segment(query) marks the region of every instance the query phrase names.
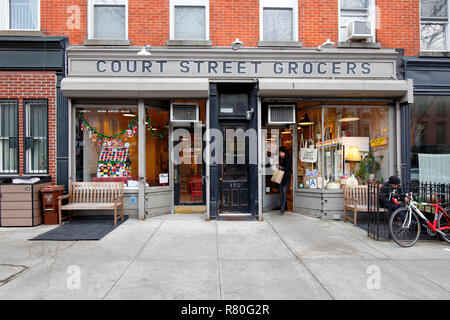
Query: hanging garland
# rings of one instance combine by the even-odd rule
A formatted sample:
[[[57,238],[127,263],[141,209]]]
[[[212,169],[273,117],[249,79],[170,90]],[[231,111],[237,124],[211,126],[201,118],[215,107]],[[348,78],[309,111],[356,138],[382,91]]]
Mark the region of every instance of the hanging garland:
[[[79,116],[81,123],[81,131],[87,131],[89,136],[92,140],[97,141],[99,145],[103,144],[104,140],[108,145],[112,145],[118,138],[120,144],[123,137],[126,141],[128,137],[131,138],[137,131],[138,126],[137,122],[138,120],[138,116],[136,116],[131,120],[126,129],[114,135],[110,136],[105,135],[99,132],[90,125],[85,119],[82,113],[80,111]],[[146,120],[152,135],[158,138],[162,138],[167,134],[169,121],[167,121],[166,125],[162,133],[158,134],[155,131],[155,130],[151,124],[147,111],[146,112]]]

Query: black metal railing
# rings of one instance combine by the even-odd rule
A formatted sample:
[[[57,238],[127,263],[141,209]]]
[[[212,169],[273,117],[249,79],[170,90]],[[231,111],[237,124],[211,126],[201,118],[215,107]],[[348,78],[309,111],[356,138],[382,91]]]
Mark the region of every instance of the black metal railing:
[[[398,208],[390,200],[392,189],[387,192],[381,188],[382,186],[376,183],[368,183],[368,236],[378,240],[390,240],[391,238],[389,231],[389,220],[391,213]],[[395,190],[395,194],[402,195],[412,192],[415,200],[419,202],[438,203],[444,208],[450,207],[450,184],[446,183],[425,183],[414,182],[401,186]],[[431,222],[434,218],[433,208],[430,206],[426,206],[420,209]],[[429,239],[430,237],[426,235],[426,228],[423,227],[421,239]],[[385,205],[380,201],[381,197],[385,199]]]

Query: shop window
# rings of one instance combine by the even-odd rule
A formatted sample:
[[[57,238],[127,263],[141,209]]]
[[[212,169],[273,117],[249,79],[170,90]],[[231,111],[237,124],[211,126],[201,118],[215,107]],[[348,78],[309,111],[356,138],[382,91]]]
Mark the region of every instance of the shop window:
[[[204,146],[203,137],[205,133],[205,120],[206,100],[197,101],[193,100],[177,100],[172,104],[187,105],[197,105],[198,121],[181,123],[182,124],[174,124],[172,140],[173,146],[174,186],[175,196],[175,205],[182,205],[189,204],[196,205],[204,203],[205,196],[204,189],[205,166],[203,160],[203,148]]]
[[[150,105],[146,109],[147,116],[146,121],[146,175],[147,183],[150,187],[163,186],[169,186],[169,136],[169,108],[155,108]]]
[[[349,40],[366,41],[375,42],[376,17],[375,16],[375,0],[340,0],[340,7],[339,11],[340,15],[339,22],[339,41],[344,42]]]
[[[172,40],[209,40],[209,0],[197,0],[193,1],[183,0],[172,0],[170,10],[170,31]]]
[[[89,18],[88,17],[89,25],[89,39],[115,39],[122,40],[127,39],[128,19],[128,0],[90,0],[88,12]]]
[[[298,116],[298,148],[299,152],[298,173],[298,188],[338,189],[348,183],[366,184],[370,181],[384,182],[389,176],[389,141],[388,108],[380,106],[325,106],[304,110],[300,109]]]
[[[0,29],[7,30],[40,30],[40,0],[0,0]]]
[[[260,33],[261,41],[296,41],[298,37],[298,2],[293,0],[260,0],[260,21],[262,22],[260,26]]]
[[[98,106],[85,105],[87,106],[77,106],[76,111],[77,117],[76,128],[75,154],[76,168],[76,181],[122,181],[129,186],[136,186],[138,179],[138,130],[137,107],[125,105],[115,106],[110,105]]]
[[[24,145],[25,151],[25,173],[42,174],[48,173],[48,109],[46,101],[40,101],[26,102],[25,100],[25,141]]]
[[[16,101],[4,101],[0,101],[0,174],[11,173],[18,173],[18,107]]]
[[[420,0],[421,24],[421,50],[440,51],[448,50],[448,7],[447,0]]]
[[[442,115],[450,113],[450,96],[415,96],[415,101],[411,108],[411,181],[446,183],[450,182],[450,167],[448,164],[450,161],[450,139],[449,118]]]

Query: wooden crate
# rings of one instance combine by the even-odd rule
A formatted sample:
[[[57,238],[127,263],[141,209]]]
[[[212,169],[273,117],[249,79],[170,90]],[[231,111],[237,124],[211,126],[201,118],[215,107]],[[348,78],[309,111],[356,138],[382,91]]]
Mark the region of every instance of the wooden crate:
[[[0,227],[31,227],[39,225],[43,222],[41,198],[40,190],[51,183],[49,179],[45,178],[35,184],[0,184]]]

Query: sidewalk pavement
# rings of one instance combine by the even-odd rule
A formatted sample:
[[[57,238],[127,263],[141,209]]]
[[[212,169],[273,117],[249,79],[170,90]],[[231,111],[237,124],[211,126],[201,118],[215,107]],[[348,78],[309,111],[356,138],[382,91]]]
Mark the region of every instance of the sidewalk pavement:
[[[450,256],[450,246],[441,241],[419,241],[413,248],[401,248],[393,242],[380,242],[367,237],[367,232],[342,221],[328,221],[293,213],[267,213],[263,222],[225,221],[205,221],[203,215],[165,215],[141,221],[130,219],[100,241],[65,242],[33,241],[27,240],[55,227],[45,225],[34,228],[0,228],[0,299],[293,299],[450,299],[450,283],[447,279]]]

